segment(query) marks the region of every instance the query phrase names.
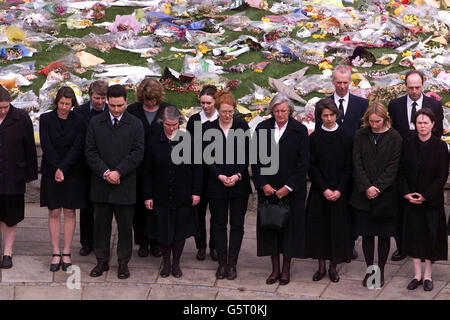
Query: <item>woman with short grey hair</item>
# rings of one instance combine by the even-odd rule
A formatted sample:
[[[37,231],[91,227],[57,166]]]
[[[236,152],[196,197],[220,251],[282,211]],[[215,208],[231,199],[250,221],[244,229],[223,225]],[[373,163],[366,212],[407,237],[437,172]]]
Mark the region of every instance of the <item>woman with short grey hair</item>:
[[[279,93],[274,96],[269,104],[269,105],[266,112],[267,114],[271,114],[273,117],[273,111],[274,107],[282,103],[286,102],[289,109],[289,115],[293,115],[292,114],[294,111],[294,106],[292,101],[286,94],[282,93]]]

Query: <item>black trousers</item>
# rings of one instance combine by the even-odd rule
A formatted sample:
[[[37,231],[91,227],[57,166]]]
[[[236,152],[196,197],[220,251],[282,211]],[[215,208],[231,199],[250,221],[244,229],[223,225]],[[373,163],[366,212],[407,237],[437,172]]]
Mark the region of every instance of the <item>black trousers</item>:
[[[138,196],[135,208],[134,216],[133,221],[134,239],[134,243],[138,245],[142,245],[144,246],[149,244],[152,246],[158,245],[157,239],[148,239],[145,234],[146,234],[146,229],[145,229],[148,225],[149,211],[145,208],[144,199]],[[142,194],[141,193],[138,189],[138,194]]]
[[[201,199],[199,203],[195,208],[196,208],[199,224],[200,237],[195,237],[196,249],[206,249],[206,242],[207,237],[206,226],[206,216],[207,208],[209,200],[206,196],[202,194]],[[211,214],[210,221],[210,228],[209,249],[215,249],[214,233],[212,216]]]
[[[104,203],[94,203],[95,216],[94,233],[94,250],[98,263],[109,263],[110,257],[110,242],[112,227],[112,219],[114,214],[117,223],[118,231],[118,239],[117,252],[119,264],[127,264],[131,258],[132,254],[132,227],[134,211],[134,205],[123,205]]]
[[[80,242],[82,247],[88,246],[93,247],[94,223],[94,203],[88,200],[86,204],[86,209],[80,209]],[[86,200],[90,198],[90,189],[91,185],[90,183],[90,179],[86,179],[86,186],[87,196]]]
[[[248,201],[248,196],[243,197],[224,199],[209,199],[210,210],[213,222],[214,234],[216,248],[219,258],[227,256],[227,250],[228,252],[228,264],[235,266],[237,261],[241,246],[244,233],[244,220],[247,209]],[[230,227],[229,244],[227,247],[227,235],[228,215],[230,222]]]

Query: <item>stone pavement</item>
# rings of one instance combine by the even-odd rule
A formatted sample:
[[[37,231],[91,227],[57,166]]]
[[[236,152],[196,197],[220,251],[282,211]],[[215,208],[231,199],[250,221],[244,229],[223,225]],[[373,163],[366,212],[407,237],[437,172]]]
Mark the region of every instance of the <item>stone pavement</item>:
[[[66,273],[61,270],[55,273],[49,271],[51,249],[47,221],[47,210],[34,203],[26,203],[26,219],[18,225],[13,257],[14,268],[7,270],[1,269],[0,300],[46,299],[91,300],[128,299],[173,300],[177,299],[186,300],[300,300],[333,299],[364,300],[427,299],[450,300],[450,261],[436,262],[433,272],[434,290],[426,293],[421,287],[414,291],[408,291],[406,287],[413,275],[412,261],[406,259],[400,262],[388,261],[386,268],[386,282],[384,288],[372,290],[362,287],[361,281],[365,273],[365,265],[361,247],[361,239],[357,243],[358,259],[348,264],[339,265],[340,283],[334,284],[326,277],[319,282],[313,282],[312,277],[317,267],[317,262],[310,259],[294,259],[291,271],[291,282],[286,286],[266,285],[265,280],[271,271],[270,257],[256,257],[256,204],[254,194],[249,203],[249,210],[246,217],[244,238],[237,268],[238,276],[234,281],[214,279],[217,263],[208,258],[204,261],[197,261],[194,238],[189,238],[182,256],[181,266],[184,276],[178,280],[171,276],[163,279],[158,275],[162,259],[153,257],[139,258],[135,246],[129,266],[131,273],[130,279],[123,280],[117,279],[117,258],[115,251],[117,244],[117,229],[114,223],[113,232],[111,269],[99,278],[90,278],[89,273],[96,261],[93,253],[86,257],[79,256],[78,251],[80,249],[78,224],[72,247],[72,260],[74,265],[79,267],[81,284],[80,288],[69,289],[66,281],[75,279],[76,273]],[[74,281],[69,281],[73,288]]]

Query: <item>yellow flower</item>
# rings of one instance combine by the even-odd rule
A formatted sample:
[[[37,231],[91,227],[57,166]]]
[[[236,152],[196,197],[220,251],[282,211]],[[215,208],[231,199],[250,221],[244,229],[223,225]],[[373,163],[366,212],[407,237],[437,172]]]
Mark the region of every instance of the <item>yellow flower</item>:
[[[204,54],[205,54],[210,51],[212,50],[210,49],[205,45],[203,44],[199,44],[198,46],[198,50],[199,50]]]
[[[270,19],[266,18],[261,18],[261,21],[266,22],[270,22]]]
[[[253,72],[262,73],[262,70],[258,69],[254,69]]]
[[[396,15],[396,16],[400,14],[402,12],[403,8],[403,6],[401,6],[397,8],[394,10],[394,15]]]
[[[309,29],[313,28],[313,24],[312,23],[308,23],[304,26]]]
[[[303,27],[304,24],[300,22],[300,24],[299,22],[297,26],[299,27]]]
[[[403,53],[402,52],[402,57],[412,56],[410,55],[412,55],[410,51],[409,50],[407,51]]]

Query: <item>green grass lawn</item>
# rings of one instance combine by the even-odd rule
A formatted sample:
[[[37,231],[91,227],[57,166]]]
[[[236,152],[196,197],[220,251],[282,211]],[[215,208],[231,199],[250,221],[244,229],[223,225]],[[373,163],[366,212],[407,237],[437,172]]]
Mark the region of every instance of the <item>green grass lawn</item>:
[[[263,87],[269,88],[267,80],[269,77],[278,78],[307,66],[298,60],[289,64],[283,64],[272,60],[262,73],[257,73],[247,70],[243,73],[227,73],[222,75],[229,79],[237,79],[242,81],[240,87],[232,91],[237,99],[252,92],[252,82]],[[58,45],[50,51],[44,51],[48,47],[48,43],[41,43],[41,50],[32,57],[0,64],[0,68],[8,64],[35,60],[38,70],[70,53],[70,49],[64,45]],[[138,54],[122,51],[114,48],[108,53],[103,53],[97,50],[88,48],[86,51],[105,60],[105,64],[127,63],[131,65],[145,66],[148,62]],[[166,101],[180,107],[189,107],[198,105],[196,93],[192,92],[183,93],[166,90]],[[82,37],[92,32],[99,34],[109,32],[105,29],[92,27],[84,29],[69,30],[63,23],[58,37]],[[268,61],[261,52],[251,51],[240,56],[234,61],[225,65],[227,67],[239,63],[244,63]],[[107,9],[105,17],[96,23],[107,21],[114,21],[117,14],[124,15],[133,13],[136,8],[128,7],[112,7]],[[273,14],[266,11],[248,8],[222,13],[226,14],[233,14],[243,10],[251,20],[260,20],[263,16]],[[32,90],[37,94],[47,78],[39,74],[30,87],[22,87],[21,92]],[[180,72],[184,59],[180,57],[175,60],[158,62],[161,68],[170,67]],[[226,31],[224,44],[236,38],[241,34],[250,34],[262,40],[262,34],[256,35],[246,31],[239,33]],[[156,59],[173,54],[168,49],[173,46],[182,48],[180,43],[163,44],[163,51],[152,58]],[[368,49],[377,57],[392,51],[392,49],[380,48],[378,49]],[[399,66],[397,62],[388,72],[400,72],[408,69]],[[309,65],[307,74],[320,73],[318,67]],[[324,94],[312,93],[302,97],[307,100],[315,96],[320,97]],[[92,79],[92,71],[88,71],[80,76],[88,79]],[[135,99],[134,92],[129,90],[129,103],[133,103]],[[450,99],[450,93],[441,94],[444,103]],[[385,66],[375,65],[369,70],[375,70],[385,68]],[[295,35],[299,28],[295,28],[291,34]],[[359,69],[360,73],[369,69]],[[332,41],[332,36],[325,39]],[[311,38],[307,41],[318,41]],[[274,1],[268,1],[270,5]],[[210,58],[207,54],[204,58]]]

